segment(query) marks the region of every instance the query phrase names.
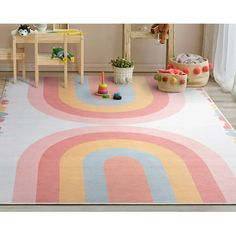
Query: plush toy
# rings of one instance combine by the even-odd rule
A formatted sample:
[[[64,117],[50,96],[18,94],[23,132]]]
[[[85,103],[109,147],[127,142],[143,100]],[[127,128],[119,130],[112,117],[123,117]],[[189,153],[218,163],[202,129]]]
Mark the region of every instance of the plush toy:
[[[33,31],[30,26],[31,25],[21,24],[18,29],[17,31],[20,36],[26,36],[32,32]]]
[[[15,35],[26,36],[30,34],[34,31],[36,30],[32,30],[31,26],[26,24],[22,24],[18,27],[19,28],[12,31],[11,32],[12,35]]]
[[[153,24],[151,27],[151,33],[156,35],[157,37],[159,34],[160,43],[163,44],[165,43],[166,39],[168,39],[169,28],[170,28],[169,24]]]
[[[53,48],[52,50],[52,54],[51,58],[55,58],[55,57],[60,59],[64,62],[66,62],[66,58],[64,54],[64,49],[60,47],[58,48]],[[73,54],[69,52],[67,52],[67,58],[72,62],[74,62],[75,59]]]

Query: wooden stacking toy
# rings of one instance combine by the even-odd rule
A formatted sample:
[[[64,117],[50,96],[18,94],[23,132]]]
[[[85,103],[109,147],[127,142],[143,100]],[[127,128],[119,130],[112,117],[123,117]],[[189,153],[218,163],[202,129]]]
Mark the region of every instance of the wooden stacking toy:
[[[168,68],[177,69],[179,69],[186,73],[188,78],[188,87],[200,87],[204,86],[208,83],[209,77],[209,72],[212,68],[213,67],[211,63],[210,64],[206,58],[202,63],[190,64],[180,63],[176,62],[174,58],[170,58]]]
[[[107,95],[108,95],[108,86],[105,82],[105,74],[103,71],[101,74],[101,81],[98,87],[98,90],[96,94],[100,96]]]
[[[187,74],[180,70],[176,69],[160,69],[155,76],[154,79],[157,80],[158,89],[165,92],[182,92],[186,89],[187,83]]]

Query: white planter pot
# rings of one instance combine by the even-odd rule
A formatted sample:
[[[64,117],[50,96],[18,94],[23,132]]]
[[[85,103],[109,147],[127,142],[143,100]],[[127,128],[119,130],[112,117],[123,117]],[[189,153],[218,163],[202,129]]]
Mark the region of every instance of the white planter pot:
[[[114,83],[124,84],[127,83],[131,83],[132,81],[134,67],[128,68],[123,68],[113,67],[114,73]]]

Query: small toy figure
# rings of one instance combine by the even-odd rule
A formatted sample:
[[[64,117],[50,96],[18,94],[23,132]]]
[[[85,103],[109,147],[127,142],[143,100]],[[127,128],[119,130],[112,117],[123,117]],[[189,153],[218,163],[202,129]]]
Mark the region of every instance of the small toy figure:
[[[116,100],[121,100],[122,98],[122,97],[119,92],[115,93],[114,92],[113,99]]]
[[[64,49],[60,47],[56,48],[53,48],[52,51],[52,55],[51,57],[52,59],[56,57],[57,58],[61,59],[64,62],[66,62],[66,58],[64,54]],[[75,59],[73,54],[69,52],[67,52],[67,57],[73,64],[75,60]]]
[[[101,96],[103,97],[102,98],[106,99],[110,98],[110,95],[109,94],[105,94]]]

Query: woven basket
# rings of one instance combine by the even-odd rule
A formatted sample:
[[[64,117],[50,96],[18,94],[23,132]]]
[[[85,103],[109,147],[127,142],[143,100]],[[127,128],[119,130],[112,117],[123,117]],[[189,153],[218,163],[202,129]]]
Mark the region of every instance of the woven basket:
[[[155,76],[154,79],[157,80],[158,89],[165,92],[173,92],[177,93],[185,91],[187,84],[187,75],[179,75],[175,74],[163,73],[158,72]]]
[[[113,67],[114,75],[114,83],[119,84],[132,83],[132,80],[134,67],[129,68],[125,68]]]
[[[210,68],[208,60],[205,61],[201,63],[195,64],[189,64],[179,63],[174,60],[174,58],[170,58],[169,61],[169,66],[171,66],[173,67],[181,70],[188,74],[188,82],[187,86],[190,87],[201,87],[205,86],[208,82],[209,78],[209,72]]]

